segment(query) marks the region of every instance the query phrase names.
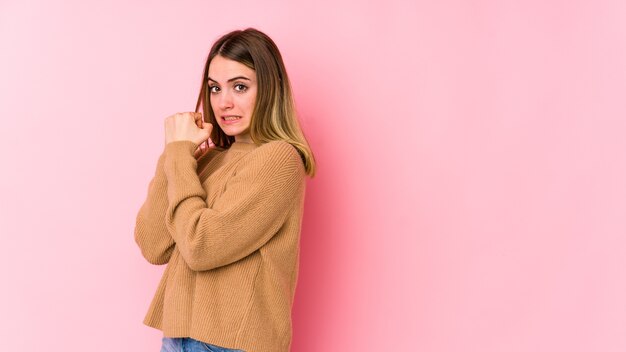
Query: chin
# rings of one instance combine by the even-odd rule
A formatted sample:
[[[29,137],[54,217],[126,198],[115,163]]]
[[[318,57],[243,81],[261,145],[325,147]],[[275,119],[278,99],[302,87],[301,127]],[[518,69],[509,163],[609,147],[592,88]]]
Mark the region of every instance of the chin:
[[[242,133],[239,131],[227,131],[223,130],[223,131],[226,135],[230,137],[234,137]]]
[[[239,128],[235,129],[226,129],[222,128],[222,131],[227,135],[233,137],[239,135],[244,134],[249,132],[249,129],[243,129]]]

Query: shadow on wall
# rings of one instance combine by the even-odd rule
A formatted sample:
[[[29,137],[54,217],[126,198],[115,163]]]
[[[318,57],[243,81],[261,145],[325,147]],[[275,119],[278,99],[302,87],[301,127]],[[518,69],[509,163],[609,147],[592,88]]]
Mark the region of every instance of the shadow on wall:
[[[340,154],[333,150],[333,146],[340,145],[329,132],[328,124],[330,107],[323,104],[325,100],[316,88],[315,77],[296,77],[296,82],[306,82],[305,85],[294,85],[297,107],[304,131],[314,153],[317,164],[317,172],[315,177],[307,180],[307,184],[301,237],[299,274],[293,310],[293,330],[292,351],[303,352],[321,351],[327,349],[329,341],[323,338],[333,332],[323,330],[330,328],[328,321],[333,321],[333,315],[338,313],[334,303],[339,293],[339,272],[337,266],[341,264],[341,249],[336,245],[340,236],[340,218],[343,196],[336,182],[338,169]],[[310,70],[301,69],[292,71],[306,75]]]

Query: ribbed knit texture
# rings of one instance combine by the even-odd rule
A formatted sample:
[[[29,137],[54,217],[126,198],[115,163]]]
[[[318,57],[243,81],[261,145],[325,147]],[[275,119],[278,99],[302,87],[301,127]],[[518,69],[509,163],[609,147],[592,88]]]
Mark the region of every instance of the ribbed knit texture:
[[[144,320],[144,324],[162,330],[165,337],[189,337],[220,346],[252,352],[289,352],[292,337],[291,310],[297,281],[301,224],[305,186],[305,173],[302,161],[296,149],[284,141],[275,141],[260,145],[236,142],[227,150],[213,148],[196,160],[193,155],[197,145],[189,140],[167,143],[158,161],[156,172],[149,184],[147,198],[137,214],[134,238],[146,260],[153,264],[168,264]]]

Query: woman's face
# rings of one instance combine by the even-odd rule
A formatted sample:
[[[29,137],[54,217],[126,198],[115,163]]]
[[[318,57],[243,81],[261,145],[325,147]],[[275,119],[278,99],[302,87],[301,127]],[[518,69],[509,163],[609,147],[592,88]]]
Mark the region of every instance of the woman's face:
[[[209,65],[208,82],[211,106],[217,122],[223,131],[230,136],[235,136],[235,140],[241,142],[252,142],[249,132],[251,117],[255,104],[257,92],[257,88],[256,75],[255,71],[240,63],[223,57],[218,55],[213,58]]]

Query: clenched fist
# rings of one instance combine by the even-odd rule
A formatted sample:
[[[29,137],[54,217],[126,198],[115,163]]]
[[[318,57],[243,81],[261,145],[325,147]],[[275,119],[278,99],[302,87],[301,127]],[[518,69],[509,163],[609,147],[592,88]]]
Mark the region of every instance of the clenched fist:
[[[194,142],[197,146],[209,139],[212,129],[212,124],[203,122],[201,113],[191,112],[184,112],[168,116],[165,120],[165,144],[176,141],[187,140]]]

